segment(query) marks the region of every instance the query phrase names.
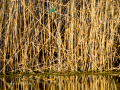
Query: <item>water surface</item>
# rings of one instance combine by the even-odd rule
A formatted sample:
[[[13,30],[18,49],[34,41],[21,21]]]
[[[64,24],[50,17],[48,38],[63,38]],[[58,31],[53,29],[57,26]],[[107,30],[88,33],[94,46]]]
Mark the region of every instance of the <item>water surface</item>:
[[[67,76],[61,75],[62,76],[56,75],[27,75],[11,76],[0,76],[0,90],[6,90],[4,89],[9,90],[120,90],[119,76],[115,76],[105,75],[106,76],[100,75],[89,75],[82,74],[78,75],[65,75]]]

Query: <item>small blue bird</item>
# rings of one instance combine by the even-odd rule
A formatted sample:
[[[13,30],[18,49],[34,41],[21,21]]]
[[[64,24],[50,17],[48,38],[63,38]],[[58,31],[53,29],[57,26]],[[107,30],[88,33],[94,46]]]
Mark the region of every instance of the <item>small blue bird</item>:
[[[52,6],[50,13],[50,14],[55,11],[54,8],[54,6]]]

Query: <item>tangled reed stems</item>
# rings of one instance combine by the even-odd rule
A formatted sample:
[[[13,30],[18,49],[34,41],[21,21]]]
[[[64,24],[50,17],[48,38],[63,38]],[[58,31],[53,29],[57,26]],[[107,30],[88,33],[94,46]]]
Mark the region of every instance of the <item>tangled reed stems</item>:
[[[0,73],[7,74],[5,73],[16,72],[20,73],[28,71],[31,72],[51,72],[80,71],[100,71],[119,70],[120,50],[120,5],[117,0],[2,0],[0,3]],[[54,4],[55,8],[55,12],[50,15],[50,9]]]

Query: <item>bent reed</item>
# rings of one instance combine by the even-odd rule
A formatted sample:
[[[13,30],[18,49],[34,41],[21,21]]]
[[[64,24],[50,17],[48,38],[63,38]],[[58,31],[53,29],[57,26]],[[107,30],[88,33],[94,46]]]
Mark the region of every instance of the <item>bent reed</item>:
[[[98,72],[116,70],[120,70],[119,61],[120,63],[120,3],[116,0],[2,0],[0,3],[0,73],[4,74],[11,73],[16,73],[31,72],[29,73],[38,72],[69,72],[67,71],[74,72],[72,71],[79,72],[94,72]],[[53,4],[56,10],[50,14],[50,10]]]

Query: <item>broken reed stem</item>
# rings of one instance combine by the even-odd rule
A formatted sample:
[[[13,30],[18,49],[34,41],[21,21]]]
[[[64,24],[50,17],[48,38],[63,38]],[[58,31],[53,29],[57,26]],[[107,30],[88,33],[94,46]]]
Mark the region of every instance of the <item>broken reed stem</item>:
[[[0,16],[2,17],[0,23],[0,35],[1,43],[4,43],[0,47],[1,52],[0,53],[3,57],[2,58],[3,62],[0,62],[2,65],[0,69],[0,73],[4,73],[11,71],[15,71],[24,72],[28,71],[43,72],[49,71],[54,72],[58,71],[62,72],[67,71],[95,71],[112,70],[116,63],[119,58],[119,52],[116,50],[119,49],[120,34],[119,32],[120,12],[119,13],[120,8],[118,4],[114,1],[106,0],[98,0],[97,2],[94,0],[73,0],[69,1],[59,0],[55,1],[55,0],[50,1],[40,0],[35,1],[29,0],[22,0],[21,2],[15,1],[6,1],[6,3],[2,1],[1,10]],[[55,11],[50,14],[50,9],[54,3]]]

